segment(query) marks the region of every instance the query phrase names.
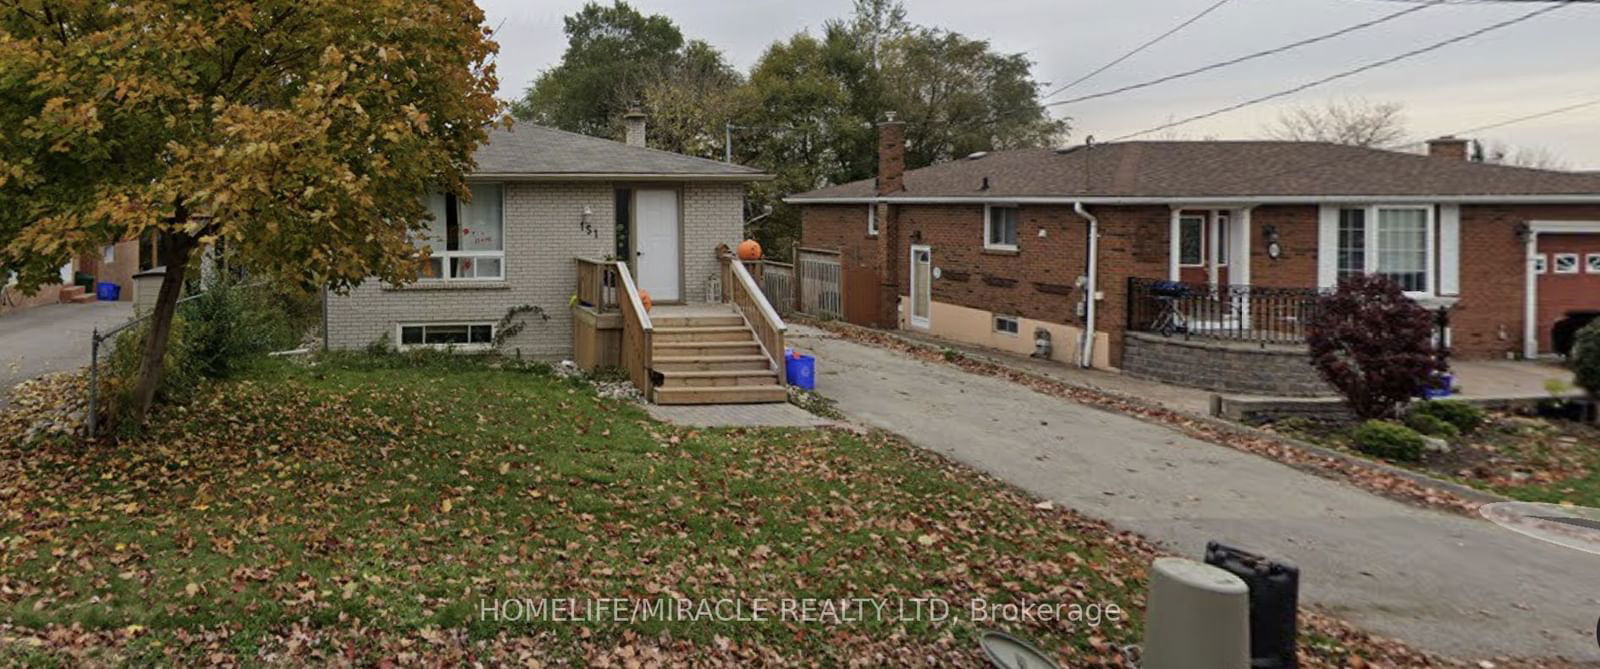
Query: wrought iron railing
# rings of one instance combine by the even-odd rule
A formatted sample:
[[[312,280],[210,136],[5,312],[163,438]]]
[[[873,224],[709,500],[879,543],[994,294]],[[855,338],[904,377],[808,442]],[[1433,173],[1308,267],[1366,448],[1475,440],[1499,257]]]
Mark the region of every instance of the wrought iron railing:
[[[1215,285],[1130,277],[1128,284],[1126,330],[1132,332],[1150,332],[1167,336],[1200,337],[1262,344],[1299,344],[1305,341],[1307,324],[1315,312],[1320,290],[1313,288],[1289,288],[1239,285]]]

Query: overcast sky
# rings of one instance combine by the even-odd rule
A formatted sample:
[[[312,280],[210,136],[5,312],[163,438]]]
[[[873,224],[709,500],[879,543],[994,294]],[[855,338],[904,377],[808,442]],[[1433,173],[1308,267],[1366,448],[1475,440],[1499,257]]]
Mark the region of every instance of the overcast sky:
[[[1421,139],[1600,98],[1600,4],[1576,4],[1484,36],[1287,98],[1189,125],[1169,133],[1184,138],[1252,138],[1285,106],[1353,97],[1405,104],[1412,138]],[[1440,5],[1356,34],[1200,76],[1102,100],[1051,108],[1055,115],[1071,118],[1073,143],[1090,134],[1102,141],[1287,88],[1530,12],[1541,5],[1505,2]],[[1050,89],[1081,76],[1214,4],[1217,0],[906,0],[910,21],[988,40],[999,52],[1024,53],[1034,62],[1034,77]],[[1232,0],[1190,27],[1072,90],[1073,94],[1092,93],[1277,46],[1398,11],[1411,5],[1392,0]],[[633,0],[638,10],[669,16],[689,38],[702,38],[720,49],[736,67],[746,71],[770,44],[803,29],[818,32],[826,20],[849,14],[851,0]],[[501,97],[517,98],[539,72],[556,64],[566,46],[561,17],[582,7],[583,0],[478,0],[499,32]],[[1600,169],[1600,105],[1484,133],[1479,138],[1548,150],[1575,168]]]

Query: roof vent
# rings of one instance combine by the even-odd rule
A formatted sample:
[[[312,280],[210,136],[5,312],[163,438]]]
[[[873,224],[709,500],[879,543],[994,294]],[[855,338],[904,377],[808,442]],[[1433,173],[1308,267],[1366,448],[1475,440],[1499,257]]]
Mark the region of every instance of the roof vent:
[[[968,160],[976,160],[985,157],[988,153],[984,151],[978,151],[970,154],[965,158]]]

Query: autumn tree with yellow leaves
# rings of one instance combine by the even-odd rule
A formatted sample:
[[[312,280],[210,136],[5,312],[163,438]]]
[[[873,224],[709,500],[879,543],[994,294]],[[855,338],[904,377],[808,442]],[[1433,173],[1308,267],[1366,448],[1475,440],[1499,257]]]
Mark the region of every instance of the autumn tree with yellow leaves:
[[[0,213],[0,275],[15,271],[24,291],[57,279],[57,268],[79,253],[94,253],[107,244],[158,233],[165,242],[167,277],[177,279],[194,270],[199,250],[222,242],[232,262],[270,280],[341,290],[373,277],[394,283],[414,280],[420,264],[410,235],[425,228],[427,212],[422,195],[430,188],[464,192],[472,155],[499,114],[492,60],[497,48],[472,0],[0,0]],[[154,398],[182,280],[167,280],[154,307],[134,399],[140,421]]]

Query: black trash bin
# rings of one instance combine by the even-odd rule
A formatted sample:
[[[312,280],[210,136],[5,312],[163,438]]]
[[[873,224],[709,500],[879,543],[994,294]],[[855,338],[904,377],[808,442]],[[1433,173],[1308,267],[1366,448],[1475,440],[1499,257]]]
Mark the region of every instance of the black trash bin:
[[[1575,342],[1577,332],[1600,317],[1600,310],[1575,310],[1566,312],[1565,317],[1553,325],[1551,331],[1551,339],[1554,352],[1564,356],[1570,356]]]
[[[1299,569],[1291,564],[1273,561],[1254,553],[1214,541],[1207,544],[1204,563],[1223,569],[1241,578],[1248,585],[1249,625],[1251,656],[1250,669],[1296,669],[1297,610]]]

